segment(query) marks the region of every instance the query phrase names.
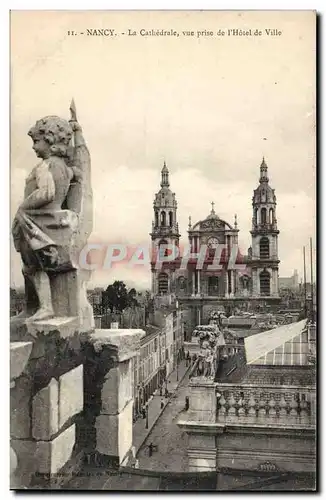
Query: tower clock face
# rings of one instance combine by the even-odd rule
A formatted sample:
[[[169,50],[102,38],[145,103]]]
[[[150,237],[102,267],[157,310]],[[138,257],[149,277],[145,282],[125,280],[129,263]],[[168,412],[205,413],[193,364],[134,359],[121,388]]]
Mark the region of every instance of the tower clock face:
[[[217,238],[216,237],[212,237],[208,239],[208,247],[212,248],[216,248],[217,247],[219,242]]]

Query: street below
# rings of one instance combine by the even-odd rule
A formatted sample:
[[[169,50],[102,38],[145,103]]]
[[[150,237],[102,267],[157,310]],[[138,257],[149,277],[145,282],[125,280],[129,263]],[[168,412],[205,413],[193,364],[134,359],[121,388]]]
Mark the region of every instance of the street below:
[[[139,450],[137,457],[139,460],[139,468],[143,469],[161,471],[185,472],[188,470],[187,447],[187,435],[178,427],[177,422],[185,412],[185,399],[189,394],[188,386],[189,382],[189,371],[180,384],[170,401],[167,405],[149,434],[146,440]],[[154,449],[152,455],[150,456],[149,444],[154,444]]]

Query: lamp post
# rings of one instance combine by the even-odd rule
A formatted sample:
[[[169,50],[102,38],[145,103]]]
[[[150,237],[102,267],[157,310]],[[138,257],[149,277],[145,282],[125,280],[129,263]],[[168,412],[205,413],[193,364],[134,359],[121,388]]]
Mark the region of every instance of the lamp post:
[[[145,428],[148,429],[148,404],[146,404],[146,417]]]
[[[178,383],[179,379],[178,365],[179,359],[179,353],[177,352],[176,372],[176,380]]]

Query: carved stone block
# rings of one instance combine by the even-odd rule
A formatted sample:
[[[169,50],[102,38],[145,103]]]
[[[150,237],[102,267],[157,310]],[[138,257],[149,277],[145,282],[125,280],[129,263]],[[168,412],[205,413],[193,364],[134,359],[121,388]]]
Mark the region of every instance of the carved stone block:
[[[78,367],[62,375],[59,380],[59,429],[63,426],[68,419],[83,410],[83,365],[79,365]]]
[[[21,376],[15,381],[15,385],[10,392],[10,431],[11,437],[15,438],[26,439],[30,438],[31,426],[30,404],[31,394],[31,381],[29,377]]]
[[[64,466],[71,456],[75,442],[75,425],[72,425],[51,441],[39,441],[36,446],[36,450],[37,472],[44,474],[55,474]]]
[[[102,388],[101,397],[102,406],[101,411],[102,414],[116,414],[120,412],[132,398],[132,375],[131,371],[130,360],[126,360],[126,361],[119,363],[118,366],[109,371],[106,377]]]
[[[37,440],[50,440],[52,436],[59,430],[59,411],[58,402],[59,388],[58,383],[53,377],[48,385],[48,386],[40,390],[35,396],[32,403],[33,411],[33,431],[32,429],[33,437]]]
[[[116,415],[101,415],[96,418],[96,450],[100,453],[112,457],[118,457],[120,465],[132,445],[132,408],[133,404],[131,400],[120,413]]]

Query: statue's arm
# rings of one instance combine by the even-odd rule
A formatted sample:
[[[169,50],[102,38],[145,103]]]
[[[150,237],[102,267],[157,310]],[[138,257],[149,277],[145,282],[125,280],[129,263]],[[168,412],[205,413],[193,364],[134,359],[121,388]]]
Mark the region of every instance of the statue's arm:
[[[23,202],[20,207],[20,209],[25,210],[32,209],[36,209],[48,204],[54,199],[55,195],[55,184],[51,173],[47,164],[43,163],[36,171],[36,181],[37,187]]]

